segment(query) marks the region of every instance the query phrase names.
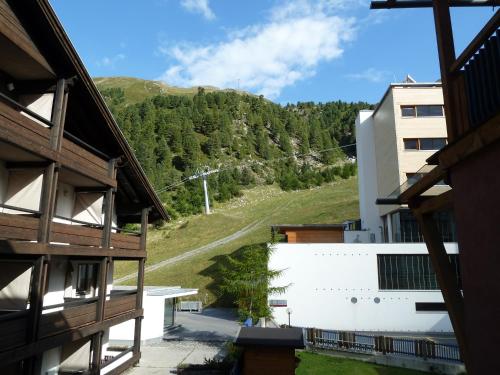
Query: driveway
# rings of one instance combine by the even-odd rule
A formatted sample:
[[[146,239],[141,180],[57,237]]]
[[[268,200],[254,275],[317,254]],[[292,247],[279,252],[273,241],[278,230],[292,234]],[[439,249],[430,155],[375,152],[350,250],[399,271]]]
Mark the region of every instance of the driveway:
[[[127,375],[150,375],[175,373],[177,367],[181,364],[203,364],[206,359],[224,357],[226,353],[226,342],[231,341],[236,337],[239,329],[236,312],[232,309],[206,309],[201,313],[177,312],[176,319],[178,326],[170,331],[161,342],[142,345],[141,349],[142,355],[139,365],[127,371]]]

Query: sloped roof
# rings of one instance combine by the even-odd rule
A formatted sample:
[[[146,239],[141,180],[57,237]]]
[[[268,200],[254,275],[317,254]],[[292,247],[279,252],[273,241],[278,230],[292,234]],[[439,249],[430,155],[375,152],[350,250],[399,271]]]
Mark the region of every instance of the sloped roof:
[[[84,131],[92,137],[92,141],[99,145],[98,149],[103,149],[106,154],[112,157],[118,157],[122,160],[117,177],[120,186],[129,186],[136,193],[137,212],[130,212],[129,217],[135,220],[140,217],[140,207],[147,205],[151,206],[150,221],[161,219],[170,219],[163,205],[146,176],[143,170],[108,108],[52,8],[47,0],[1,0],[8,3],[39,50],[55,73],[59,76],[68,78],[76,77],[76,83],[71,92],[70,97],[75,91],[77,99],[92,109],[92,116],[97,120],[85,125]],[[90,20],[88,27],[92,27]]]

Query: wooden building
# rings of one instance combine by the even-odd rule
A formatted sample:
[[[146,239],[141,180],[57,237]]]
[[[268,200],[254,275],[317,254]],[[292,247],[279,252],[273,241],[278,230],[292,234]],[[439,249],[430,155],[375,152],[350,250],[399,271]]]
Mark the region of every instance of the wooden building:
[[[281,225],[273,225],[271,229],[272,233],[273,241],[277,239],[276,235],[281,234],[286,243],[344,243],[344,224],[296,224],[292,225],[288,224],[283,224]]]
[[[139,361],[144,267],[146,255],[146,234],[148,222],[169,218],[164,209],[49,4],[47,0],[0,0],[0,366],[2,374],[119,373]],[[135,319],[135,344],[115,356],[107,354],[109,327]],[[138,272],[137,289],[120,293],[112,290],[114,260],[134,261]],[[140,223],[140,231],[123,229],[129,223]]]
[[[450,6],[500,6],[500,0],[471,1],[405,0],[372,1],[372,8],[395,8],[428,7],[433,9],[439,55],[448,137],[448,145],[428,159],[427,172],[396,195],[385,200],[386,204],[408,204],[419,222],[444,298],[469,375],[498,373],[498,362],[497,345],[500,340],[500,279],[498,274],[500,267],[500,173],[500,11],[493,8],[492,17],[457,58],[455,54]],[[455,276],[437,229],[436,214],[451,208],[455,216],[461,268],[461,288]],[[453,189],[436,197],[426,197],[425,192],[444,179]]]
[[[251,327],[242,327],[235,341],[235,345],[242,348],[242,375],[252,375],[256,374],[265,375],[293,375],[298,363],[295,354],[295,349],[301,349],[305,348],[302,328],[273,328]]]

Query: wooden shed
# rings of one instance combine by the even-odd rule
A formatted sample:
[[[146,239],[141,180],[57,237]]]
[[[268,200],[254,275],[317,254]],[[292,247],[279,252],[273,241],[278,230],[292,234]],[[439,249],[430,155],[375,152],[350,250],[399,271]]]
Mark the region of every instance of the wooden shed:
[[[243,363],[242,370],[243,375],[257,374],[262,375],[286,375],[295,374],[295,370],[297,363],[295,355],[295,349],[302,349],[305,347],[304,343],[303,332],[301,328],[273,328],[251,327],[242,327],[235,341],[235,345],[243,348],[243,354],[242,359]]]
[[[285,242],[290,243],[344,243],[344,224],[298,224],[294,225],[284,224],[272,226],[273,239],[278,234],[284,235]]]

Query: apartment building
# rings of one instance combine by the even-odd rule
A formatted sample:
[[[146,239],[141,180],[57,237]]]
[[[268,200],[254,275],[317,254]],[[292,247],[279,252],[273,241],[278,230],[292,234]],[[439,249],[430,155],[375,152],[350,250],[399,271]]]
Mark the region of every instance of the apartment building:
[[[281,241],[272,241],[268,268],[283,271],[272,283],[272,287],[289,286],[283,294],[274,294],[269,297],[269,304],[278,323],[287,324],[289,318],[293,325],[335,330],[402,333],[407,332],[446,333],[451,334],[453,330],[434,269],[416,220],[407,206],[391,200],[391,194],[396,194],[421,173],[428,157],[447,143],[441,83],[417,83],[410,76],[402,83],[390,84],[375,111],[361,111],[356,120],[356,130],[360,215],[360,221],[347,222],[342,225],[273,225],[273,234],[282,235]],[[441,236],[445,241],[444,247],[455,278],[460,284],[461,280],[453,216],[448,212],[441,212],[437,217]],[[426,193],[432,195],[447,191],[451,188],[442,182]],[[389,201],[390,205],[377,205],[382,200]]]
[[[148,223],[169,218],[50,6],[47,0],[37,0],[28,2],[0,0],[0,147],[0,366],[2,374],[68,374],[72,373],[115,374],[122,372],[139,360],[146,237]],[[114,266],[116,260],[132,262],[139,272],[133,290],[114,291],[112,285]],[[111,351],[108,344],[109,328],[127,321],[133,321],[135,328],[134,342],[127,350]]]
[[[361,227],[369,232],[372,242],[423,242],[417,223],[407,205],[394,204],[378,205],[377,199],[397,195],[399,191],[419,178],[426,170],[426,161],[432,154],[447,145],[447,133],[444,113],[442,87],[440,83],[416,83],[409,75],[403,83],[396,83],[389,86],[378,106],[374,111],[361,111],[356,120],[356,134],[358,166]],[[456,242],[454,220],[450,213],[444,212],[437,215],[444,242]],[[443,180],[425,194],[437,195],[450,189]]]

